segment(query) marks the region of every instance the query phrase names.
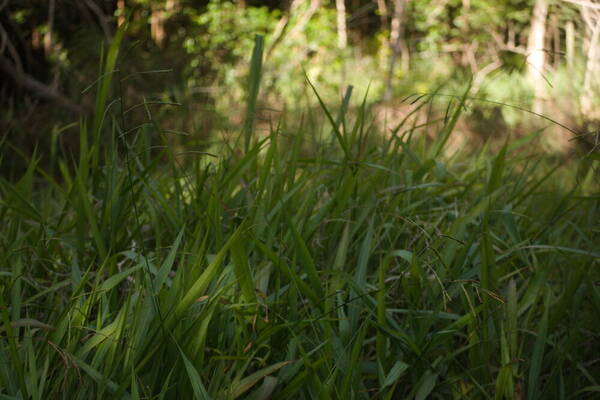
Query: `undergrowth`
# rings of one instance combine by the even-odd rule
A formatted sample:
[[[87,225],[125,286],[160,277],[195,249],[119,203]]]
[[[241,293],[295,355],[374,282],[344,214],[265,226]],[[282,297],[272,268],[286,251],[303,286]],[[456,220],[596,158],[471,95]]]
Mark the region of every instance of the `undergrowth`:
[[[600,344],[599,201],[593,168],[577,169],[522,150],[528,141],[508,142],[500,151],[448,157],[443,150],[468,99],[467,93],[451,106],[435,142],[420,140],[414,126],[400,125],[385,137],[372,133],[364,104],[353,116],[347,114],[351,91],[335,112],[322,103],[322,113],[330,123],[316,132],[308,124],[296,129],[275,123],[266,137],[254,136],[254,121],[249,117],[239,138],[218,154],[194,153],[183,166],[150,113],[150,102],[128,106],[122,96],[125,76],[116,71],[121,30],[103,60],[100,78],[96,83],[96,113],[93,121],[81,123],[79,160],[59,159],[60,180],[38,168],[35,154],[25,174],[15,183],[1,179],[0,282],[0,399],[56,399],[122,398],[133,399],[302,399],[505,398],[510,399],[591,398],[600,391]],[[258,94],[262,53],[259,39],[253,57],[247,115],[252,117]],[[134,106],[147,110],[151,130],[127,126],[127,114]],[[149,150],[146,132],[154,132],[164,143]]]

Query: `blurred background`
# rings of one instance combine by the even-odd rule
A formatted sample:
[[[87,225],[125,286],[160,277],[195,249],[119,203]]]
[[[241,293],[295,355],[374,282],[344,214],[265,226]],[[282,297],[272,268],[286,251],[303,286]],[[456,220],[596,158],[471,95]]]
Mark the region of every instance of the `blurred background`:
[[[93,113],[94,90],[85,90],[98,79],[102,56],[120,24],[129,24],[117,68],[123,84],[120,89],[129,106],[145,101],[182,104],[150,106],[152,117],[171,130],[189,134],[175,137],[173,145],[206,148],[212,142],[239,131],[244,119],[247,78],[255,33],[265,36],[264,65],[259,99],[258,130],[277,125],[282,117],[290,126],[306,118],[306,111],[319,105],[306,83],[306,75],[326,101],[338,104],[346,86],[353,85],[357,105],[365,95],[373,116],[373,127],[384,134],[415,108],[404,98],[412,94],[437,92],[426,116],[413,116],[428,121],[445,110],[453,96],[463,95],[467,82],[472,81],[470,96],[475,98],[458,127],[456,147],[482,143],[488,139],[528,134],[540,129],[541,144],[548,151],[567,155],[576,146],[595,149],[600,118],[600,1],[591,0],[235,0],[0,0],[0,122],[3,144],[2,172],[24,165],[36,147],[42,162],[50,162],[58,153],[70,151],[78,137],[80,116]],[[583,135],[574,141],[574,133],[532,113],[543,114]],[[140,109],[140,116],[131,115],[131,124],[148,117],[148,110]]]

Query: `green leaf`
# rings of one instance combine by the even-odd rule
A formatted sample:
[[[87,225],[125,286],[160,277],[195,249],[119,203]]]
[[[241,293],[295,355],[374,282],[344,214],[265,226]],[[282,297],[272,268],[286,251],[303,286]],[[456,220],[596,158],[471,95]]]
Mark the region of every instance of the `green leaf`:
[[[209,400],[211,399],[206,390],[198,373],[198,372],[194,366],[189,360],[181,349],[179,349],[181,355],[183,360],[188,377],[192,386],[193,393],[196,400]]]
[[[449,121],[445,124],[443,129],[438,138],[433,148],[432,158],[437,158],[441,153],[449,138],[452,133],[465,106],[471,87],[472,82],[470,81],[468,86],[464,93],[461,97],[458,104],[455,107],[451,117]]]
[[[546,345],[548,330],[548,321],[550,297],[549,293],[546,293],[544,305],[544,311],[537,334],[537,338],[534,345],[529,371],[527,397],[528,400],[534,400],[540,398],[540,378]]]
[[[291,361],[283,361],[272,365],[255,372],[239,381],[232,384],[231,391],[231,396],[234,400],[240,396],[250,389],[262,379],[293,362]]]
[[[438,374],[433,372],[427,369],[419,381],[416,388],[415,400],[426,400],[431,393],[435,387],[438,379]]]
[[[281,269],[285,276],[293,282],[304,296],[306,296],[316,307],[322,307],[322,297],[317,296],[310,286],[306,284],[290,266],[280,257],[261,242],[255,239],[255,243],[259,250],[276,266]]]
[[[347,160],[351,159],[348,146],[345,139],[340,130],[337,124],[315,87],[306,75],[306,79],[316,96],[318,100],[320,105],[324,112],[332,127],[336,137],[345,155]]]
[[[102,283],[102,284],[99,288],[100,291],[108,291],[112,289],[122,281],[131,275],[138,270],[144,267],[143,261],[138,264],[124,271],[112,276]]]
[[[156,295],[160,292],[162,286],[166,281],[166,279],[173,266],[175,258],[177,254],[185,228],[184,226],[180,231],[173,244],[172,245],[168,255],[167,256],[158,271],[155,280],[155,285]]]
[[[217,276],[218,270],[231,246],[237,239],[245,227],[245,224],[241,224],[231,236],[223,247],[219,251],[201,275],[193,284],[189,290],[185,294],[175,309],[175,318],[179,320],[184,313],[200,296],[204,295],[209,285]]]
[[[393,366],[390,370],[385,379],[383,385],[381,389],[383,389],[395,383],[406,371],[410,366],[410,365],[398,360]]]
[[[240,285],[242,294],[246,302],[251,303],[257,303],[256,292],[256,288],[248,260],[248,255],[243,243],[240,235],[231,245],[231,254],[233,262],[235,275]]]
[[[507,149],[507,145],[504,145],[501,150],[498,154],[494,159],[490,175],[487,186],[487,190],[488,194],[493,193],[500,185],[502,178],[504,170],[505,158]]]
[[[322,283],[319,277],[314,260],[305,242],[298,231],[292,219],[285,213],[287,223],[292,235],[294,242],[296,251],[298,255],[301,265],[306,272],[313,289],[315,291],[316,295],[322,298],[324,294],[324,291],[322,287]]]
[[[255,42],[250,65],[250,72],[248,80],[248,93],[246,117],[244,128],[245,150],[247,152],[250,146],[251,138],[253,134],[254,127],[254,123],[256,116],[256,104],[259,90],[262,71],[262,62],[264,47],[264,37],[261,35],[255,35]]]

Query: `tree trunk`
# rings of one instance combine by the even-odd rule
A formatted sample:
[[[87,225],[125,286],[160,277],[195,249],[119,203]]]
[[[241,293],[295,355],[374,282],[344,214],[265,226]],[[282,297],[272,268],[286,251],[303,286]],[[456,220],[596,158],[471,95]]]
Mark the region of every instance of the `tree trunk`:
[[[404,41],[404,22],[408,0],[394,0],[393,4],[394,8],[391,22],[390,37],[389,43],[391,52],[389,60],[388,69],[385,84],[384,100],[390,100],[393,92],[392,87],[394,73],[398,56],[402,53],[403,68],[408,69],[408,49]]]
[[[380,18],[381,22],[381,27],[383,28],[387,27],[388,23],[388,13],[387,6],[385,0],[376,0],[377,5]]]
[[[341,60],[341,83],[340,88],[343,92],[346,81],[346,67],[345,52],[347,45],[347,34],[346,17],[346,13],[345,0],[336,0],[337,23],[338,43],[338,47],[340,52]]]
[[[546,29],[546,22],[548,11],[548,0],[536,0],[535,3],[531,20],[527,50],[528,56],[527,60],[528,64],[528,76],[534,91],[534,97],[533,112],[540,113],[543,111],[543,102],[545,90],[544,67],[545,69],[546,57],[544,48]]]
[[[33,28],[31,36],[31,45],[34,50],[38,50],[40,48],[41,42],[41,38],[42,36],[38,28],[36,27],[37,28]]]
[[[553,63],[554,67],[558,67],[560,63],[562,54],[561,47],[561,37],[559,27],[559,23],[557,15],[553,14],[551,19],[552,29],[553,58]]]
[[[337,22],[338,46],[340,50],[344,50],[347,46],[347,36],[346,17],[346,13],[345,0],[336,0]]]
[[[119,12],[117,22],[118,26],[121,26],[125,21],[125,0],[117,0],[117,9]]]
[[[175,7],[176,0],[167,0],[164,6],[158,6],[157,8],[153,8],[151,18],[151,37],[152,39],[158,47],[163,47],[166,36],[165,24],[170,14]]]
[[[47,57],[52,53],[53,49],[53,32],[54,28],[55,6],[55,0],[49,0],[48,23],[48,28],[46,33],[44,37],[44,51]]]
[[[582,112],[586,118],[593,119],[600,119],[600,113],[594,105],[595,90],[599,85],[598,75],[600,72],[600,52],[598,47],[600,46],[600,13],[596,18],[595,24],[591,29],[589,33],[590,39],[590,43],[587,54],[586,67],[584,79],[583,90],[581,98],[581,106]]]
[[[388,14],[388,9],[385,0],[375,0],[377,4],[378,11],[380,19],[381,28],[382,30],[386,29],[389,25],[388,20],[389,15]],[[388,38],[385,36],[383,36],[381,46],[381,48],[389,48]]]
[[[164,26],[165,16],[165,10],[159,6],[159,8],[153,8],[151,14],[150,23],[151,37],[153,41],[158,47],[162,47],[164,42],[165,34]]]
[[[567,63],[569,70],[573,69],[574,60],[575,56],[575,27],[573,21],[569,21],[566,23],[565,30],[566,54]]]

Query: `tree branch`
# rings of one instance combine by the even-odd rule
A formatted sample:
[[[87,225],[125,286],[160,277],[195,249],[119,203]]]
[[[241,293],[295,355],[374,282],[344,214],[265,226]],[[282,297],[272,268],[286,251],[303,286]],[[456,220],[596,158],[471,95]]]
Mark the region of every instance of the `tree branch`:
[[[96,16],[103,32],[108,42],[112,41],[112,34],[111,30],[106,21],[106,17],[100,8],[97,4],[90,0],[84,0],[85,4],[89,7]]]
[[[596,10],[600,10],[600,3],[590,2],[592,1],[578,0],[562,0],[562,1],[578,5],[587,8],[595,9]]]
[[[22,71],[22,63],[18,53],[9,36],[7,32],[0,23],[0,34],[1,38],[0,51],[0,57],[4,52],[6,48],[12,57],[18,71]]]
[[[320,6],[320,0],[311,0],[309,8],[305,12],[300,18],[298,22],[292,29],[290,32],[290,37],[294,37],[299,34],[303,32],[306,26],[315,13],[317,12]]]
[[[498,47],[498,50],[511,52],[527,56],[527,51],[524,47],[515,45],[510,41],[506,44],[498,33],[492,30],[490,33],[493,39],[496,43]]]
[[[10,61],[0,54],[0,69],[7,73],[14,81],[16,83],[34,93],[38,96],[52,101],[66,110],[76,113],[80,113],[84,110],[82,106],[73,102],[47,85],[39,81],[25,73],[17,69]]]

